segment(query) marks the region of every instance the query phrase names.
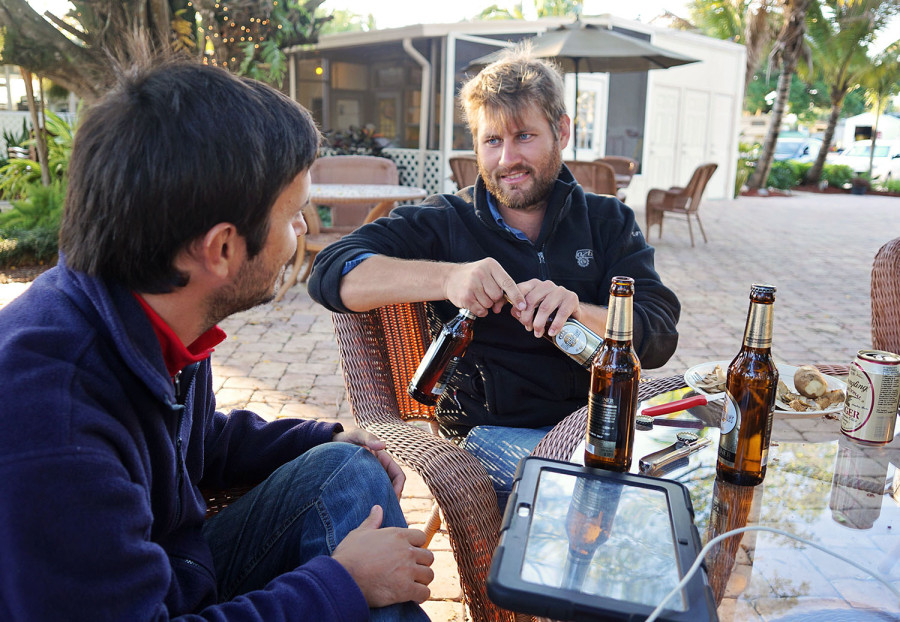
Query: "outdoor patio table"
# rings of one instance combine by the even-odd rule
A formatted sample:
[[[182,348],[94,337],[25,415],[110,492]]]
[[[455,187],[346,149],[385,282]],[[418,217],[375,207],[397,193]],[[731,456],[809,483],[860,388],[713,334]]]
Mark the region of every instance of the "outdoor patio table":
[[[323,230],[340,231],[351,231],[362,224],[367,219],[367,215],[374,212],[379,216],[388,214],[395,202],[423,199],[428,194],[423,189],[409,186],[382,184],[324,184],[313,183],[310,189],[310,202],[315,205],[330,205],[332,210],[332,226]],[[367,206],[374,203],[377,205],[369,210]]]
[[[687,463],[663,475],[687,486],[695,512],[695,523],[703,543],[728,530],[751,524],[778,528],[836,552],[881,574],[894,588],[900,590],[900,450],[899,438],[884,446],[866,446],[850,441],[840,432],[840,413],[827,415],[775,415],[767,471],[764,482],[754,487],[733,486],[715,479],[718,427],[706,427],[698,431],[713,440],[707,447],[691,455]],[[706,559],[710,584],[716,597],[720,619],[732,621],[807,620],[900,620],[900,600],[887,587],[863,571],[816,548],[767,531],[749,531],[714,545]],[[584,442],[572,451],[584,433],[586,416],[584,408],[557,425],[532,455],[582,462]],[[649,431],[636,431],[632,470],[637,473],[639,458],[674,443],[678,427],[656,425]],[[640,399],[655,403],[671,402],[689,392],[680,376],[641,382]],[[716,419],[717,403],[690,412],[706,422]],[[663,416],[676,419],[691,419],[685,412]]]

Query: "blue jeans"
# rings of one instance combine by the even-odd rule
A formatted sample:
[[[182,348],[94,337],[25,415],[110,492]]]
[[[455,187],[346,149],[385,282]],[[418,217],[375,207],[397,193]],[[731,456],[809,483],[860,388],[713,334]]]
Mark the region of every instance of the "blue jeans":
[[[465,449],[480,461],[488,472],[496,494],[501,515],[504,511],[511,491],[516,469],[521,459],[528,456],[544,436],[551,430],[552,426],[534,429],[499,426],[478,426],[471,429],[461,445]]]
[[[262,589],[274,578],[320,555],[331,555],[339,543],[368,516],[373,505],[380,505],[384,510],[383,527],[407,525],[388,476],[376,458],[366,449],[347,443],[326,443],[312,449],[276,470],[263,482],[205,523],[203,533],[212,550],[220,598],[224,602],[246,592]],[[395,621],[428,621],[428,617],[416,603],[410,602],[371,610],[371,620],[380,622]]]

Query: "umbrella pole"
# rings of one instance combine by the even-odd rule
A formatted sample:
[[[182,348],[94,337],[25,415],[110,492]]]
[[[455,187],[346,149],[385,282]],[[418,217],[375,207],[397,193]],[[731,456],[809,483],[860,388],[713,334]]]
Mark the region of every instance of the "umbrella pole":
[[[579,101],[578,103],[579,93],[579,66],[580,58],[574,58],[575,68],[575,103],[573,111],[573,160],[577,159],[578,135],[578,109]]]

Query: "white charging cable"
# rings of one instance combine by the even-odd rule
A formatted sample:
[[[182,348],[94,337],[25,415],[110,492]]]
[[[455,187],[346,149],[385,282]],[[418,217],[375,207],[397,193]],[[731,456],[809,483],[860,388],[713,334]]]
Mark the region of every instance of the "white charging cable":
[[[696,559],[683,578],[663,599],[646,620],[646,622],[653,622],[658,618],[667,602],[684,588],[695,573],[712,546],[725,539],[749,531],[766,531],[788,537],[820,550],[846,562],[870,575],[885,585],[897,598],[900,603],[900,592],[889,581],[879,574],[846,557],[832,551],[818,544],[802,538],[788,532],[775,528],[763,526],[748,526],[726,532],[708,541],[701,550]]]

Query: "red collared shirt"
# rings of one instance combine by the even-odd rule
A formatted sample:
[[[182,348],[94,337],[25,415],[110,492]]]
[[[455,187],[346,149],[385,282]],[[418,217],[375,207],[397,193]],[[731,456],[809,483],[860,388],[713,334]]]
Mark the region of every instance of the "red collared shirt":
[[[133,293],[145,312],[150,321],[156,336],[160,344],[164,360],[169,374],[173,377],[185,367],[190,364],[204,360],[211,355],[215,346],[222,342],[227,336],[223,330],[217,326],[212,327],[187,346],[184,345],[171,328],[146,302],[139,294]]]

